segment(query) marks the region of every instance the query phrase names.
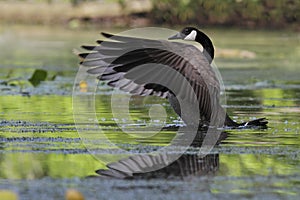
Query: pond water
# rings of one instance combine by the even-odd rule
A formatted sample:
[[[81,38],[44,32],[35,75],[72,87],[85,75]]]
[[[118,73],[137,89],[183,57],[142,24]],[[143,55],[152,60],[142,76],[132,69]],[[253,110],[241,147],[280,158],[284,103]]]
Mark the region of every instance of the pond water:
[[[135,124],[122,124],[128,128],[142,128],[149,122],[167,126],[158,134],[149,138],[128,135],[122,131],[111,112],[111,99],[112,89],[102,84],[97,91],[95,98],[96,117],[103,134],[87,136],[89,140],[81,140],[87,127],[84,120],[78,127],[82,128],[78,133],[73,119],[72,96],[73,84],[78,68],[78,60],[72,52],[83,44],[92,44],[101,37],[96,29],[76,30],[44,27],[4,26],[0,28],[0,60],[0,188],[14,190],[23,199],[40,199],[46,196],[51,199],[61,198],[65,189],[70,187],[77,188],[89,199],[131,198],[142,199],[173,199],[177,197],[182,199],[217,198],[268,198],[277,199],[284,198],[297,199],[300,190],[300,167],[299,162],[300,130],[300,74],[299,70],[300,52],[300,37],[298,33],[279,31],[256,31],[229,29],[204,29],[213,40],[217,50],[215,62],[221,73],[226,89],[226,110],[236,121],[245,121],[255,118],[265,117],[269,120],[268,129],[248,129],[226,130],[227,138],[211,151],[213,162],[208,162],[208,169],[182,179],[154,179],[142,178],[137,181],[94,178],[84,178],[90,176],[96,176],[95,170],[106,168],[107,161],[116,161],[125,155],[116,152],[116,147],[106,142],[107,138],[119,148],[132,152],[142,149],[155,149],[167,146],[177,133],[177,127],[183,124],[173,111],[166,100],[158,98],[131,97],[130,102],[130,112]],[[149,120],[149,109],[155,104],[163,105],[167,115],[166,122]],[[35,88],[27,81],[36,69],[43,69],[47,71],[50,78]],[[122,101],[123,93],[116,91]],[[113,29],[104,31],[117,32],[121,30]],[[200,150],[195,147],[190,152]]]

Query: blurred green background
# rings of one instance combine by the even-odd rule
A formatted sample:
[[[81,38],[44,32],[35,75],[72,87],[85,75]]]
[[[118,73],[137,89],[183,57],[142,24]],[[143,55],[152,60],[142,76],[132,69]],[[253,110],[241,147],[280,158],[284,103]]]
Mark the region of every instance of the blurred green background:
[[[84,26],[91,24],[101,26],[141,26],[157,24],[167,24],[172,26],[182,24],[195,24],[213,26],[233,26],[253,28],[289,28],[299,30],[300,1],[296,0],[197,0],[0,0],[0,23],[11,23],[34,24],[53,25],[53,24],[74,27]]]

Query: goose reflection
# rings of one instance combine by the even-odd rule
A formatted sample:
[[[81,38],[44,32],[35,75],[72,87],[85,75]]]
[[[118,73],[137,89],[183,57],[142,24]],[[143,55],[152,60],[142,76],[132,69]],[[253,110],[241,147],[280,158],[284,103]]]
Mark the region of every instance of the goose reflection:
[[[107,169],[100,169],[95,172],[103,177],[109,178],[128,179],[187,179],[192,177],[205,175],[214,174],[218,171],[219,167],[219,153],[211,153],[204,156],[199,154],[199,148],[202,144],[207,132],[207,129],[201,129],[203,130],[198,130],[197,134],[193,142],[191,143],[189,148],[173,162],[166,166],[165,167],[166,163],[170,160],[170,156],[176,154],[176,152],[172,152],[160,154],[143,154],[133,155],[121,160],[107,164]],[[215,145],[219,145],[221,141],[227,138],[227,132],[220,131],[220,136],[217,141]],[[151,170],[153,169],[159,169],[157,170]]]

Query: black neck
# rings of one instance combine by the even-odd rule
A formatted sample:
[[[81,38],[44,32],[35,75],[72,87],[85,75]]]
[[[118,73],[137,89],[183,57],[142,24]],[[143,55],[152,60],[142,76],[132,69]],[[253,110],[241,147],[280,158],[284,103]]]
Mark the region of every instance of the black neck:
[[[204,54],[207,58],[210,63],[211,63],[214,58],[214,49],[213,44],[209,37],[207,35],[200,31],[197,32],[199,33],[197,33],[195,41],[196,41],[202,45],[203,47],[203,52]]]

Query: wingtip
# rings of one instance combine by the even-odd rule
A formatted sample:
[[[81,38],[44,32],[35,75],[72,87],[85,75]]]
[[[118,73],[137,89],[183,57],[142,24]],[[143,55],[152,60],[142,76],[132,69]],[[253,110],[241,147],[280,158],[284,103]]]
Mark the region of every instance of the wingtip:
[[[104,32],[101,32],[102,35],[107,38],[113,37],[114,35]]]
[[[86,50],[91,51],[95,49],[96,47],[97,46],[85,45],[81,45],[81,48]]]
[[[76,55],[82,59],[85,59],[88,55],[88,53],[79,53]]]

